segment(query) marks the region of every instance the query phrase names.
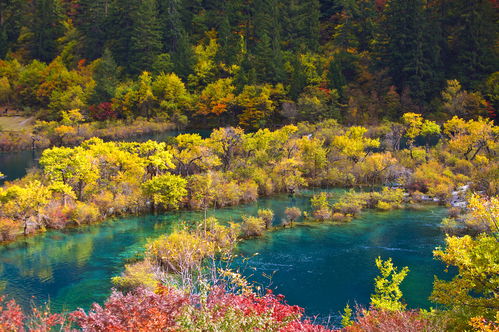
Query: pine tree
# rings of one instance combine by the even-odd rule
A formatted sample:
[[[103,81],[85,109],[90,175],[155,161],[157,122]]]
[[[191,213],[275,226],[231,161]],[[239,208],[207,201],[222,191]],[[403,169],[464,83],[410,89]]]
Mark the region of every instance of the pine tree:
[[[218,5],[215,9],[210,11],[209,19],[218,23],[215,27],[218,33],[218,41],[220,45],[220,49],[217,55],[217,59],[221,62],[227,65],[240,64],[242,60],[241,58],[242,48],[243,31],[241,28],[243,20],[242,12],[241,10],[243,6],[241,1],[219,0],[215,0]]]
[[[30,42],[30,46],[31,56],[36,59],[47,62],[51,61],[57,55],[57,46],[56,41],[63,33],[62,25],[60,23],[62,18],[58,8],[56,0],[33,0],[30,8],[32,15],[29,25],[29,29],[32,35]]]
[[[83,52],[83,56],[88,59],[96,59],[102,54],[105,42],[109,37],[107,31],[107,21],[109,17],[110,5],[111,0],[79,0],[78,11],[75,20],[75,24],[82,36]]]
[[[293,100],[297,100],[300,94],[301,94],[307,83],[306,81],[306,77],[303,66],[299,58],[298,59],[299,55],[296,55],[292,60],[292,64],[293,70],[291,75],[290,84],[290,90],[289,95]]]
[[[89,101],[92,104],[98,104],[104,102],[110,101],[114,94],[116,87],[118,83],[118,69],[116,64],[109,49],[105,49],[102,57],[99,61],[95,67],[94,72],[93,78],[96,84],[94,90],[94,92]]]
[[[192,46],[189,39],[187,32],[182,32],[179,37],[178,44],[177,42],[176,48],[173,52],[172,56],[172,60],[174,64],[174,72],[181,77],[185,79],[192,73],[193,69],[194,60]]]
[[[256,44],[253,50],[255,68],[259,82],[270,82],[275,83],[284,81],[284,72],[280,33],[281,28],[279,20],[280,15],[277,0],[256,0],[255,5],[254,32],[256,40]]]
[[[107,23],[109,26],[109,39],[107,44],[112,53],[115,60],[120,67],[128,68],[131,53],[130,51],[131,43],[131,37],[134,26],[134,22],[132,14],[138,10],[138,0],[113,0],[109,10],[109,16],[107,19]]]
[[[26,2],[21,0],[4,0],[0,2],[0,59],[4,58],[18,38],[23,20],[23,14],[26,9]]]
[[[185,28],[185,25],[183,20],[184,4],[182,0],[159,0],[158,5],[158,15],[162,33],[162,41],[165,51],[171,54],[171,58],[174,65],[174,70],[181,78],[187,78],[190,73],[192,73],[193,57],[192,45],[190,41],[189,35]]]
[[[343,97],[343,90],[347,83],[345,77],[343,73],[343,68],[342,59],[343,61],[342,53],[337,53],[331,61],[329,65],[328,78],[329,84],[329,88],[338,90],[339,95]]]
[[[435,57],[427,53],[434,52],[435,48],[431,47],[430,30],[422,0],[391,0],[386,3],[385,16],[379,27],[381,37],[377,41],[379,47],[378,51],[379,59],[382,65],[388,68],[394,83],[401,91],[406,88],[410,89],[411,97],[421,106],[427,98],[429,93],[429,87],[433,86],[432,68],[435,64]]]
[[[177,48],[181,35],[185,34],[185,30],[181,16],[182,0],[158,0],[158,19],[161,27],[162,35],[162,43],[166,52],[174,52]]]
[[[334,30],[334,44],[343,49],[356,49],[359,51],[365,51],[369,49],[374,33],[374,23],[376,15],[375,6],[375,2],[368,0],[339,0],[337,8],[339,12],[337,13],[338,21]]]
[[[477,88],[486,76],[494,71],[498,69],[499,61],[497,53],[494,49],[497,45],[496,42],[498,31],[497,19],[498,19],[497,9],[493,8],[492,1],[488,0],[478,0],[474,1],[464,0],[460,0],[451,2],[449,10],[451,15],[448,19],[448,25],[457,26],[451,34],[449,39],[453,41],[450,46],[451,50],[450,59],[454,60],[449,74],[451,73],[463,83],[466,88]]]
[[[317,51],[319,44],[320,20],[320,4],[318,0],[288,0],[283,2],[283,39],[290,50],[305,52],[306,51]]]
[[[141,0],[137,11],[132,16],[133,23],[130,38],[130,56],[129,69],[131,73],[139,73],[145,70],[150,70],[153,62],[156,56],[161,53],[162,49],[160,26],[158,22],[157,15],[156,0]]]

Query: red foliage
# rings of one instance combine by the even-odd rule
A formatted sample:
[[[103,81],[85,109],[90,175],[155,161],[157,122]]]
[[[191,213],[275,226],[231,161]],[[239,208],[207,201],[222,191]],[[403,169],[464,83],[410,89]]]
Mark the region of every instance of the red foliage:
[[[375,0],[376,7],[380,10],[384,8],[386,4],[387,0]]]
[[[23,326],[23,322],[25,317],[19,305],[13,300],[6,302],[4,296],[0,296],[0,331],[17,331],[22,330]]]
[[[94,304],[91,310],[87,315],[82,309],[71,314],[73,320],[86,331],[100,331],[104,330],[121,331],[129,331],[174,330],[177,326],[176,321],[185,306],[190,305],[202,310],[210,310],[211,318],[215,320],[221,319],[230,310],[235,310],[246,316],[262,315],[270,313],[273,322],[281,322],[286,323],[281,331],[329,331],[320,325],[314,325],[308,321],[301,321],[300,318],[303,312],[302,308],[285,304],[282,296],[275,296],[270,292],[261,298],[254,294],[244,295],[231,294],[219,288],[214,289],[209,295],[205,306],[201,306],[196,297],[186,295],[176,290],[164,288],[159,294],[143,289],[124,295],[118,292],[113,293],[102,308],[99,304]]]
[[[29,332],[46,332],[53,331],[54,326],[60,326],[62,331],[62,327],[65,325],[66,321],[65,317],[63,315],[55,313],[51,313],[50,309],[47,304],[47,307],[42,310],[36,309],[38,308],[33,308],[31,316],[29,317],[28,328]],[[66,331],[70,331],[68,328]]]
[[[497,115],[496,111],[493,106],[492,106],[490,102],[486,101],[486,108],[489,118],[494,120],[495,118],[496,120]]]
[[[243,295],[239,295],[228,293],[221,289],[219,288],[213,290],[208,298],[208,308],[218,308],[217,312],[218,316],[223,316],[229,308],[239,310],[246,316],[259,315],[270,312],[274,321],[280,322],[287,321],[294,318],[301,317],[303,310],[300,306],[291,306],[284,303],[284,298],[282,295],[274,296],[270,290],[264,297],[258,297],[254,294]]]
[[[0,296],[0,331],[25,331],[25,325],[29,331],[48,332],[56,326],[65,331],[70,331],[70,325],[74,324],[85,331],[112,331],[116,332],[135,331],[176,331],[182,329],[177,323],[185,312],[187,306],[203,313],[199,316],[195,314],[189,318],[203,320],[207,318],[216,321],[236,312],[239,317],[252,317],[265,315],[268,319],[269,331],[271,326],[275,329],[277,323],[281,332],[305,331],[316,332],[331,331],[324,327],[310,322],[301,320],[303,309],[297,306],[292,306],[285,303],[282,295],[276,296],[269,291],[264,297],[253,294],[242,295],[229,293],[219,287],[211,291],[206,301],[201,303],[198,297],[187,294],[175,289],[167,288],[161,288],[159,292],[152,292],[145,289],[138,289],[133,292],[126,294],[114,291],[103,306],[94,304],[88,313],[81,309],[70,313],[67,317],[59,314],[52,314],[48,308],[41,310],[34,308],[30,316],[25,316],[20,307],[14,301],[4,302],[4,298]]]
[[[179,315],[182,309],[188,302],[188,297],[177,291],[165,291],[164,294],[157,294],[147,290],[140,289],[135,292],[124,295],[118,292],[114,292],[102,307],[95,303],[88,314],[81,309],[71,314],[71,316],[78,324],[82,328],[86,331],[149,331],[170,330],[176,326],[175,318]]]
[[[352,332],[384,332],[388,331],[393,332],[435,331],[433,330],[439,330],[427,319],[421,316],[418,311],[414,310],[404,311],[391,311],[379,310],[371,308],[369,311],[365,310],[358,310],[361,311],[357,314],[355,323],[345,329],[345,331]]]
[[[269,289],[265,296],[260,297],[254,294],[240,295],[228,293],[222,289],[217,288],[210,293],[207,303],[208,308],[214,310],[215,314],[212,318],[216,319],[224,316],[228,309],[240,311],[246,316],[250,316],[261,315],[270,313],[271,322],[286,323],[280,331],[330,331],[322,326],[312,324],[309,320],[302,321],[301,319],[304,309],[296,305],[292,306],[285,303],[283,295],[274,295]]]
[[[99,121],[103,121],[117,118],[117,112],[112,108],[112,104],[109,102],[104,102],[97,105],[91,105],[89,108],[90,114],[92,118]]]
[[[40,310],[36,308],[33,308],[32,313],[30,317],[26,317],[21,308],[14,300],[5,301],[5,297],[1,296],[0,299],[0,331],[11,331],[22,332],[27,330],[31,332],[47,332],[52,331],[53,328],[58,325],[62,328],[66,321],[64,315],[50,313],[48,306],[45,310]]]

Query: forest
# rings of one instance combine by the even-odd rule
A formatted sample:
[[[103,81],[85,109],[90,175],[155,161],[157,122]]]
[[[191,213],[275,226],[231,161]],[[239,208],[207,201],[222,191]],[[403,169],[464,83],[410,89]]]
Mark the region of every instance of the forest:
[[[77,131],[66,128],[73,123],[62,113],[77,109],[83,114],[72,121],[85,122],[119,119],[153,118],[196,127],[235,125],[251,130],[307,120],[311,122],[333,119],[349,125],[398,121],[403,113],[412,112],[423,114],[433,120],[448,120],[454,115],[467,119],[483,116],[495,118],[497,105],[497,3],[491,0],[469,1],[420,0],[396,1],[242,0],[142,0],[8,0],[0,5],[0,103],[24,115],[35,115],[41,122],[32,130],[43,132],[42,136],[78,136]],[[49,121],[59,121],[64,127],[57,126]]]
[[[384,331],[497,331],[499,327],[499,132],[497,110],[499,101],[498,2],[494,0],[5,0],[0,3],[0,154],[24,150],[41,151],[37,165],[20,178],[9,179],[0,188],[0,330],[11,331]],[[332,321],[320,320],[272,290],[260,287],[235,266],[241,245],[253,241],[271,242],[274,235],[296,230],[339,228],[354,224],[367,215],[383,215],[397,210],[409,214],[436,208],[445,210],[445,218],[437,224],[439,240],[432,242],[431,254],[445,276],[435,275],[429,300],[432,306],[417,308],[406,303],[401,286],[414,266],[398,266],[396,259],[378,256],[370,262],[377,269],[368,303],[346,303],[343,312]],[[24,306],[26,294],[7,293],[17,281],[7,278],[17,263],[8,253],[26,250],[19,263],[29,256],[74,255],[70,246],[59,248],[63,236],[96,235],[96,226],[130,217],[179,216],[168,230],[135,244],[134,256],[113,261],[114,274],[105,301],[58,312],[47,306]],[[220,221],[212,212],[284,197],[290,197],[281,213],[266,206]],[[173,130],[188,130],[162,140],[134,140],[135,136]],[[28,240],[39,237],[48,244],[41,251]],[[300,207],[294,200],[308,190],[314,191]],[[197,220],[183,220],[181,212],[197,211]],[[48,268],[39,274],[48,281],[56,273]],[[35,266],[18,274],[37,278]],[[75,257],[80,272],[90,268]]]

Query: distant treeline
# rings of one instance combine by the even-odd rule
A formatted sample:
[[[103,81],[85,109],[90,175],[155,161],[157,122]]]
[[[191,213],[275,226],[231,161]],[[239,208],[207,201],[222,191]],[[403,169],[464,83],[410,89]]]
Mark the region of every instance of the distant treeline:
[[[405,112],[423,113],[437,119],[447,119],[454,115],[467,118],[483,115],[494,117],[498,102],[497,2],[490,0],[465,1],[419,0],[334,0],[83,0],[10,0],[0,3],[0,60],[0,89],[0,104],[8,104],[28,111],[51,110],[38,113],[40,118],[59,119],[61,110],[82,109],[97,120],[119,117],[164,117],[182,124],[191,119],[192,123],[205,125],[236,124],[249,128],[258,128],[303,120],[323,120],[331,117],[351,125],[397,119]]]

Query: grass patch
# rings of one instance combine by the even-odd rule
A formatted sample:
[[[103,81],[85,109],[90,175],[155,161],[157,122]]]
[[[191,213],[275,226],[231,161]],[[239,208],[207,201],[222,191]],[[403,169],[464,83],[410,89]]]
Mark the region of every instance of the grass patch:
[[[21,131],[29,129],[32,127],[34,121],[33,117],[10,116],[6,117],[7,116],[0,116],[0,131]]]

